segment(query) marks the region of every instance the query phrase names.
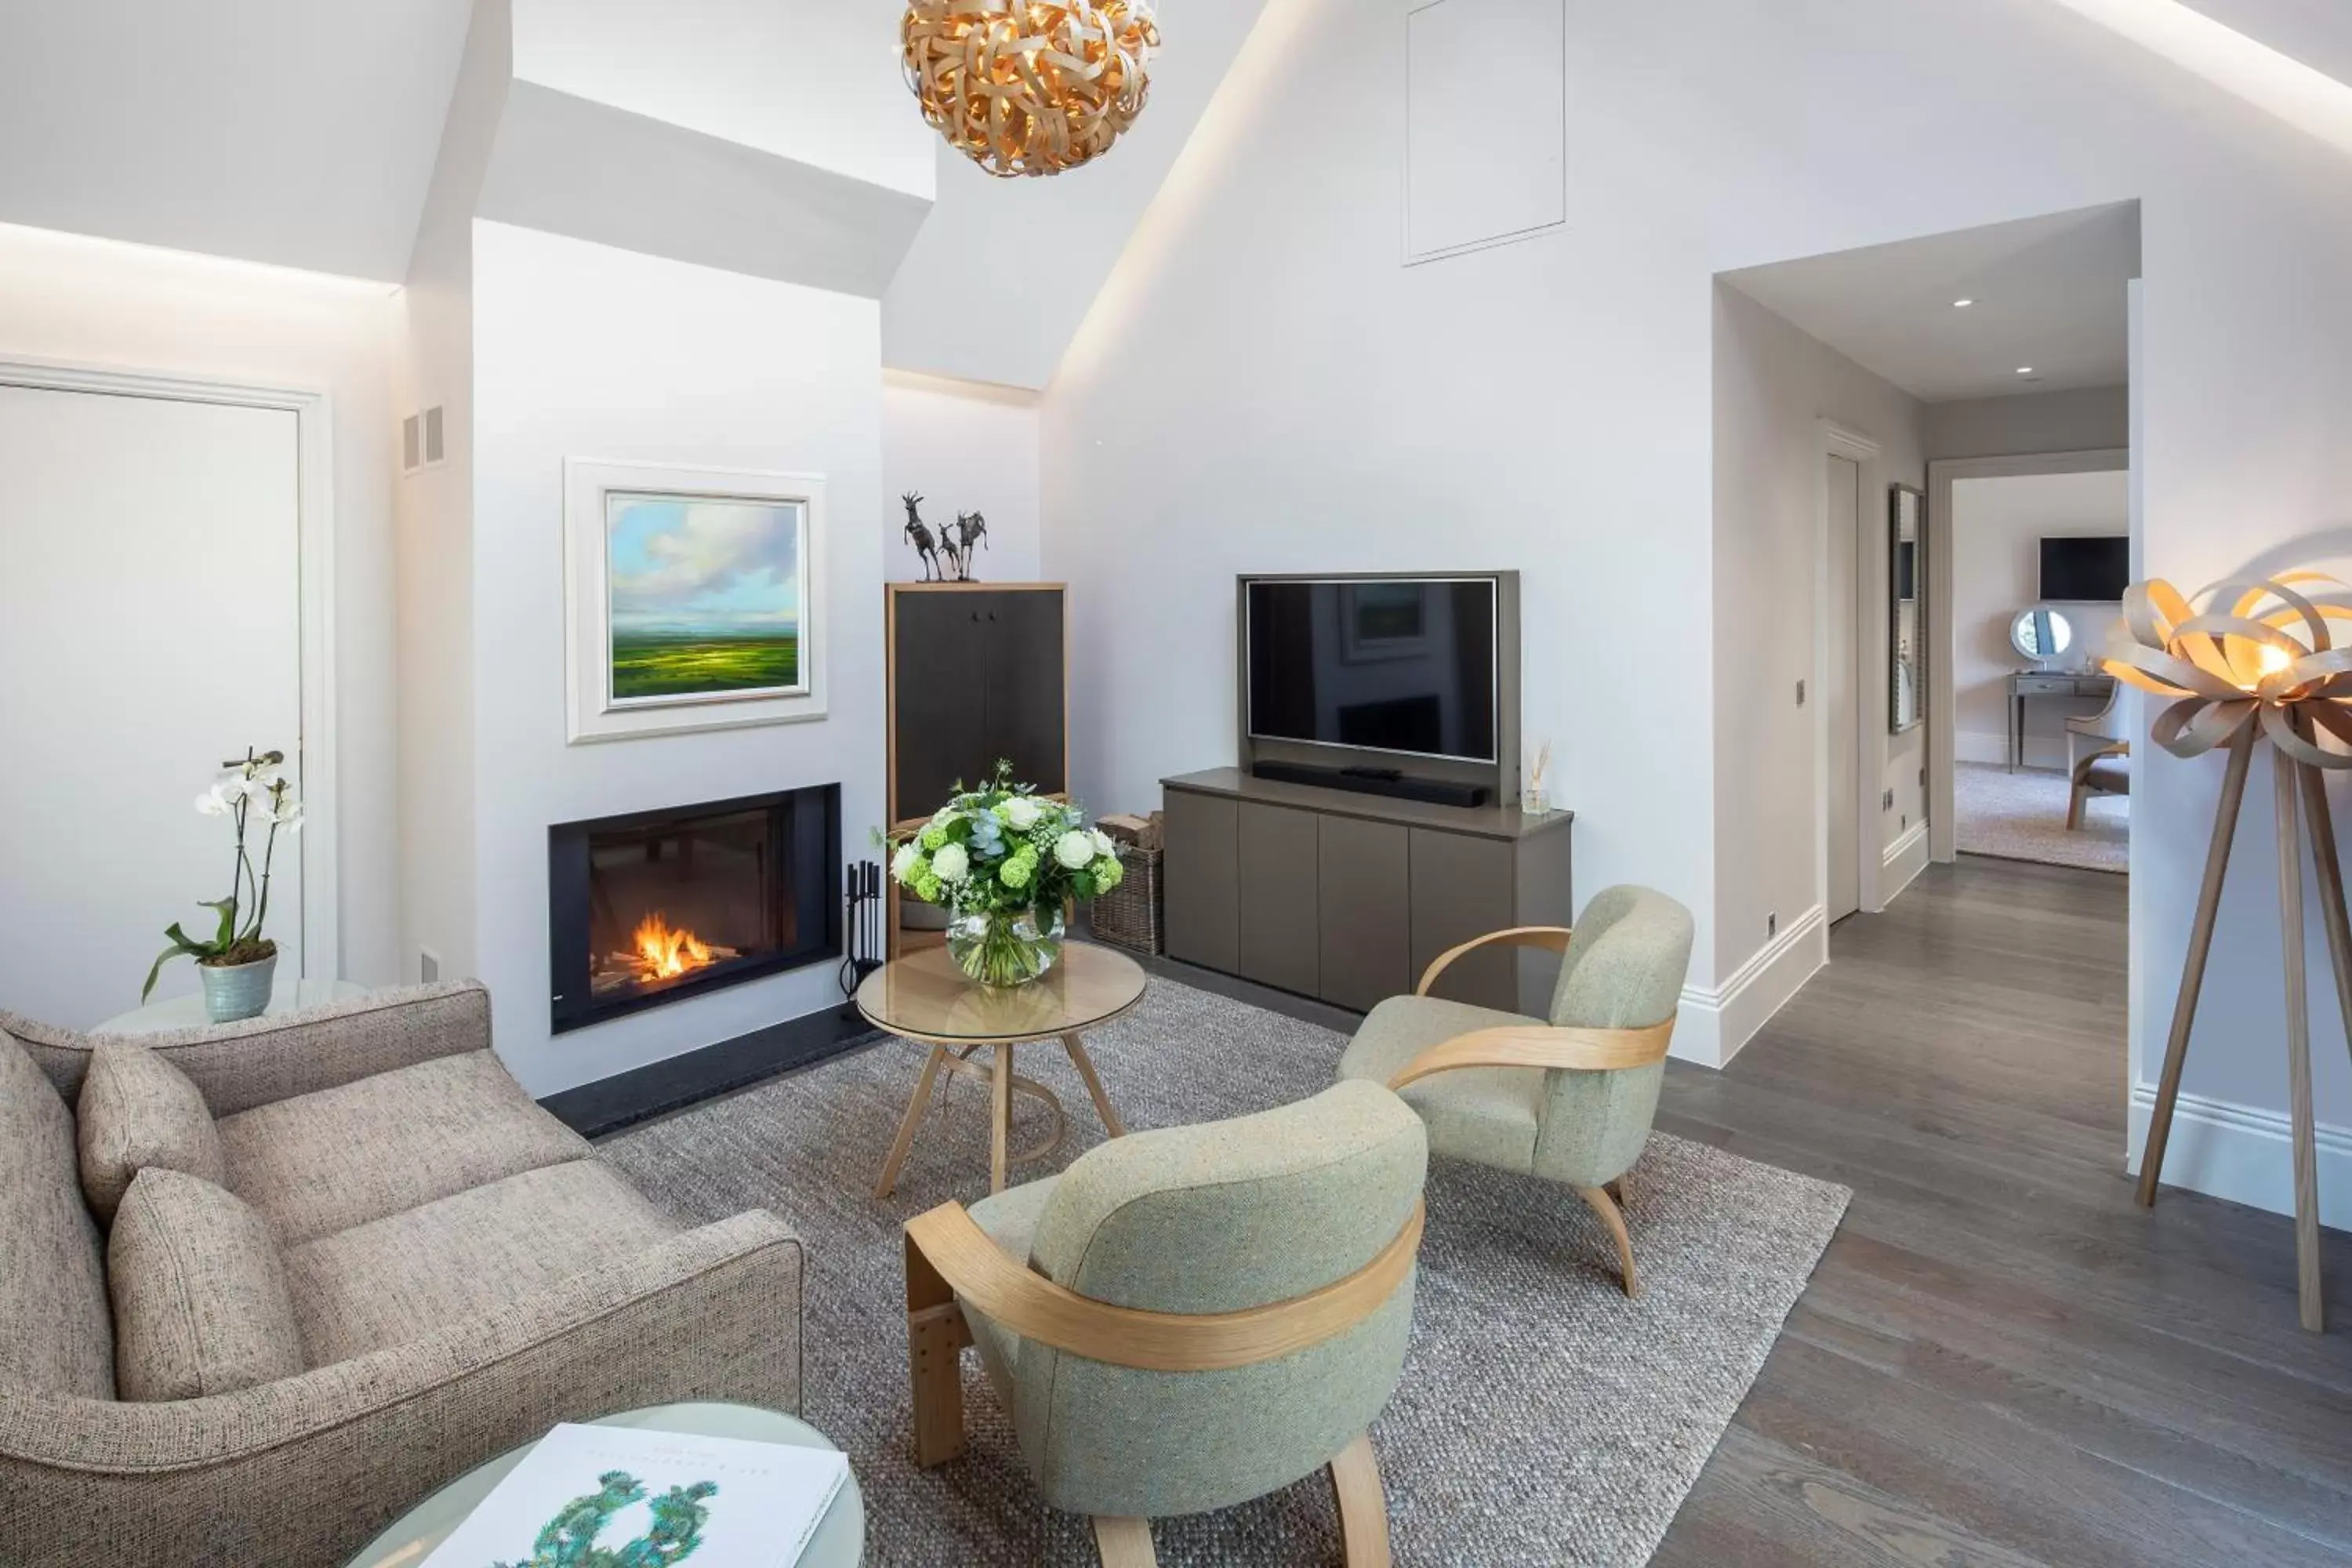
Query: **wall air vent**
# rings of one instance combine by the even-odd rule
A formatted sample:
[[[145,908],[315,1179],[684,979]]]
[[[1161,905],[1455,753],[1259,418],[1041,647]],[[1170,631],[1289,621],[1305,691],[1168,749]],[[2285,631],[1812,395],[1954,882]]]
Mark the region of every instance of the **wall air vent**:
[[[402,469],[404,476],[440,466],[446,456],[444,405],[436,405],[405,417],[402,423]]]

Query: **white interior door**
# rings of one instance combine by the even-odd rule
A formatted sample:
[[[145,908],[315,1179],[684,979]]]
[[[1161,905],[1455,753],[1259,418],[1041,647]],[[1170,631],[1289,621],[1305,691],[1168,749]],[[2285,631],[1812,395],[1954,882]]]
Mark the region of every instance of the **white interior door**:
[[[1861,475],[1860,465],[1846,457],[1829,454],[1826,489],[1828,564],[1823,634],[1826,650],[1823,687],[1827,850],[1826,918],[1831,923],[1856,911],[1860,904],[1859,816],[1859,698],[1856,666],[1857,561]]]
[[[0,384],[0,728],[8,758],[0,814],[0,900],[10,939],[0,944],[0,1005],[61,1026],[82,1027],[132,1007],[169,922],[208,935],[214,916],[196,903],[229,893],[234,850],[227,825],[192,809],[224,762],[254,749],[284,751],[299,781],[301,708],[298,417],[293,411]],[[301,838],[280,840],[267,929],[279,944],[281,982],[301,973]],[[184,958],[166,967],[157,997],[196,990],[194,967]]]

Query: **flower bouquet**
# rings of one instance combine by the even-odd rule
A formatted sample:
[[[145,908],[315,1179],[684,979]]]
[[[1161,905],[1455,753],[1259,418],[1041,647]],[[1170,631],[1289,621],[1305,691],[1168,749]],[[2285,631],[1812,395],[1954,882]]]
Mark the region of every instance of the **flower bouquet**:
[[[1088,826],[1081,808],[1036,795],[1033,786],[1013,781],[1010,763],[1000,762],[991,780],[978,791],[960,792],[915,833],[893,842],[892,876],[917,897],[951,910],[948,949],[961,971],[982,984],[1003,987],[1026,984],[1047,973],[1059,957],[1066,903],[1091,899],[1117,886],[1124,874],[1112,840]]]
[[[257,755],[248,748],[247,758],[224,763],[225,776],[194,801],[195,809],[203,816],[230,818],[235,833],[235,856],[230,893],[224,900],[199,902],[218,915],[216,930],[210,939],[192,939],[175,921],[165,931],[171,943],[154,961],[142,993],[142,1003],[152,993],[164,963],[184,953],[196,959],[203,980],[207,1016],[215,1024],[257,1016],[268,1006],[278,944],[264,935],[277,836],[299,832],[303,810],[291,784],[280,771],[286,757],[277,750]],[[257,874],[248,849],[248,836],[265,823],[268,828]]]

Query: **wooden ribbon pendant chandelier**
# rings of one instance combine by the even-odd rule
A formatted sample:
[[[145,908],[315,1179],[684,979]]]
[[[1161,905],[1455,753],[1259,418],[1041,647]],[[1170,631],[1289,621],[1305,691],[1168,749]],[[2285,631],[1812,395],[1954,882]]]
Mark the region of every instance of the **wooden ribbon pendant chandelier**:
[[[902,58],[907,79],[927,121],[987,173],[1000,177],[1053,174],[1076,167],[1106,153],[1142,111],[1149,89],[1149,60],[1160,41],[1150,0],[912,0],[902,21]]]

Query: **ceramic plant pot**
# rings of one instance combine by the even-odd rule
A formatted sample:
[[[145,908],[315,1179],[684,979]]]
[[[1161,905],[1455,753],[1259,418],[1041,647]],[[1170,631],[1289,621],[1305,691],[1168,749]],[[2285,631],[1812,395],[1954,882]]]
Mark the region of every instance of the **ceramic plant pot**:
[[[199,965],[207,1016],[215,1024],[234,1022],[259,1016],[267,1009],[272,996],[277,953],[256,962],[232,966]]]

